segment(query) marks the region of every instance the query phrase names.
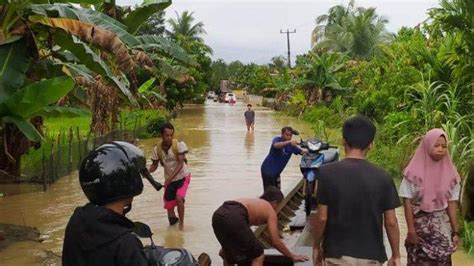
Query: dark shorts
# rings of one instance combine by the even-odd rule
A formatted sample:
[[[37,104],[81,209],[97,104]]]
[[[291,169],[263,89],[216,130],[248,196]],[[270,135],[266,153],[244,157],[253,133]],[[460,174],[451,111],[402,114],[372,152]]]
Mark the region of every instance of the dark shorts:
[[[262,255],[264,250],[262,245],[255,236],[253,232],[250,228],[247,209],[240,202],[231,201],[227,201],[215,211],[212,218],[212,225],[215,235],[222,247],[224,257],[227,262],[233,264],[245,265],[249,263],[254,259]]]
[[[263,187],[264,191],[268,186],[274,186],[280,189],[281,189],[281,180],[280,176],[276,177],[274,177],[268,176],[262,173],[262,175],[261,173],[263,183]]]

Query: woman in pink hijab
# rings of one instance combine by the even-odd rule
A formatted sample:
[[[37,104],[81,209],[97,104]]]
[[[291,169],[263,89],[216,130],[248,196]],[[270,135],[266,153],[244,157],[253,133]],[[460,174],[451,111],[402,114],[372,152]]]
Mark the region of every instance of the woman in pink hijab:
[[[447,146],[448,141],[446,133],[442,130],[435,128],[426,133],[405,170],[399,194],[404,200],[404,208],[408,231],[405,243],[408,255],[408,265],[451,265],[451,254],[455,252],[459,244],[459,234],[457,220],[457,203],[460,192],[460,177],[448,153]]]

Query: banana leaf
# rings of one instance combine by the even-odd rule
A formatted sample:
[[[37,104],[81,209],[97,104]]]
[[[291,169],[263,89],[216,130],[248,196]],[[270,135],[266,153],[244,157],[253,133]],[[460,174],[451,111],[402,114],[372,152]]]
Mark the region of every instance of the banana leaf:
[[[62,31],[57,31],[55,34],[55,39],[58,45],[62,48],[71,52],[80,60],[80,63],[85,65],[89,69],[109,80],[116,85],[132,104],[136,104],[136,100],[126,85],[122,82],[114,75],[109,67],[88,45],[83,42],[78,38],[74,36],[68,35]]]
[[[6,99],[24,84],[26,76],[26,72],[30,62],[27,54],[26,45],[24,40],[20,40],[15,42],[3,45],[0,46],[0,103]]]
[[[90,116],[90,111],[77,108],[58,106],[47,106],[42,109],[38,114],[45,117],[66,117],[70,118],[71,117]]]
[[[31,84],[19,90],[10,97],[6,99],[4,103],[8,110],[7,115],[12,115],[26,119],[31,117],[50,104],[56,102],[74,88],[74,81],[68,77],[57,77],[51,79],[39,81]]]
[[[40,134],[31,122],[24,118],[16,116],[4,116],[6,117],[2,117],[3,123],[10,123],[15,124],[26,137],[30,140],[37,142],[41,142],[43,139],[42,135]]]
[[[155,78],[152,78],[150,79],[144,83],[138,88],[138,92],[141,93],[146,92],[144,91],[149,91],[153,84],[154,84],[155,80]]]
[[[163,10],[171,5],[172,0],[144,0],[141,6],[138,7],[126,16],[124,20],[124,24],[128,27],[128,33],[135,34],[143,23],[151,16],[156,13]]]
[[[41,5],[31,5],[29,8],[32,13],[39,15],[50,17],[58,17],[74,19],[90,23],[95,25],[103,29],[110,31],[114,33],[125,43],[129,46],[134,46],[139,44],[135,37],[127,31],[127,27],[121,23],[105,14],[96,11],[91,9],[77,8],[71,5],[65,4],[43,4]]]
[[[175,43],[162,37],[154,35],[144,35],[136,38],[140,43],[140,44],[133,47],[147,51],[156,51],[160,53],[171,57],[185,64],[193,66],[198,66],[197,62],[188,55],[185,50]]]

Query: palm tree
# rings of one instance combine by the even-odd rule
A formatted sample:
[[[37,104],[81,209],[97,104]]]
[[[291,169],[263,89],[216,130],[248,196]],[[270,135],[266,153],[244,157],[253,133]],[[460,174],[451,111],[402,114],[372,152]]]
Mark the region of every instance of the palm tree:
[[[342,25],[344,19],[350,15],[353,11],[354,7],[354,0],[351,0],[346,7],[342,5],[337,5],[330,8],[327,14],[322,15],[316,18],[316,24],[317,26],[313,29],[311,41],[312,48],[319,40],[323,38],[326,32],[326,29],[333,25]]]
[[[176,12],[177,19],[169,19],[168,22],[172,29],[167,30],[168,35],[174,40],[178,39],[178,36],[183,36],[192,40],[200,42],[204,42],[201,36],[206,33],[203,22],[198,22],[193,24],[195,20],[194,16],[194,12],[185,11],[180,15]]]
[[[353,7],[353,2],[351,2],[348,7],[338,6],[331,8],[328,14],[318,17],[317,21],[318,25],[313,31],[313,40],[314,44],[313,49],[321,51],[332,51],[348,53],[352,58],[367,58],[372,56],[377,50],[377,45],[391,37],[385,30],[385,26],[388,20],[382,16],[379,16],[374,8]],[[326,22],[325,25],[320,23]]]

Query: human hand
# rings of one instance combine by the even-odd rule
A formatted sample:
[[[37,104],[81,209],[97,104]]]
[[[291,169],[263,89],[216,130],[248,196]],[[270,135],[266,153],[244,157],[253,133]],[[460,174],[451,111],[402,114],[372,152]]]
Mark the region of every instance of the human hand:
[[[410,232],[410,230],[407,234],[407,237],[405,241],[405,244],[413,245],[417,245],[419,243],[419,239],[416,233],[417,232]]]
[[[296,140],[290,140],[290,144],[293,146],[297,146],[298,144]]]
[[[452,238],[453,245],[454,247],[454,251],[456,251],[459,246],[460,242],[460,239],[458,235],[456,233]]]
[[[301,151],[302,154],[309,154],[309,150],[304,148],[302,148]]]
[[[292,254],[292,261],[297,262],[302,262],[307,261],[310,259],[306,256],[297,254]]]
[[[388,266],[400,266],[401,264],[401,262],[400,257],[394,257],[392,256],[388,262]]]

